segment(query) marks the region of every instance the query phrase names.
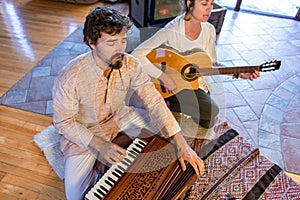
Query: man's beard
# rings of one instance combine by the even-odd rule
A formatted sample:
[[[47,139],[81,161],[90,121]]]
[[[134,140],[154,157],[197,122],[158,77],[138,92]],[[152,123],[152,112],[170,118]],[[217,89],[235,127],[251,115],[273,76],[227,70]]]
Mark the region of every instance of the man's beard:
[[[109,67],[111,67],[113,69],[120,69],[122,66],[123,62],[124,54],[120,53],[115,54],[110,60],[111,60],[111,61],[109,65]],[[116,61],[113,63],[112,63],[115,58],[119,57],[120,55],[120,59]]]

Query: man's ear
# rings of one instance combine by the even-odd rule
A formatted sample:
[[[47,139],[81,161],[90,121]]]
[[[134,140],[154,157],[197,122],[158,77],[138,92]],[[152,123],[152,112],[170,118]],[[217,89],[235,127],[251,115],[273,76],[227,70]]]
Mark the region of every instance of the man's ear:
[[[95,45],[93,43],[89,43],[89,44],[91,48],[91,49],[95,49]]]
[[[94,49],[95,48],[95,44],[89,39],[88,38],[88,43],[91,49]]]

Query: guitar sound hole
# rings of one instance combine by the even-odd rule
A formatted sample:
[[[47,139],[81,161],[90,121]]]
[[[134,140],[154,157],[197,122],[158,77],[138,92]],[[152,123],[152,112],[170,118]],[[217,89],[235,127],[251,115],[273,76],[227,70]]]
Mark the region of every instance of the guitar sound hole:
[[[184,80],[189,81],[193,81],[197,79],[198,77],[198,67],[196,65],[192,64],[188,64],[184,66],[181,71],[181,75]]]

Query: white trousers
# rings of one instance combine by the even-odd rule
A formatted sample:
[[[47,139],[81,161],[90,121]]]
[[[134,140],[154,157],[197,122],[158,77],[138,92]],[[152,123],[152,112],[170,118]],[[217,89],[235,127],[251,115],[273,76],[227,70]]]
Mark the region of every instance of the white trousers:
[[[95,184],[98,175],[94,170],[94,165],[96,160],[95,157],[90,154],[72,156],[66,159],[65,166],[65,190],[66,196],[68,200],[81,200],[84,196],[87,189]],[[147,111],[142,109],[135,109],[134,113],[128,116],[128,118],[121,120],[121,126],[120,131],[123,131],[128,134],[131,138],[135,138],[140,132],[142,128],[146,128],[153,132],[157,132],[155,127],[151,126],[151,122],[150,117]]]

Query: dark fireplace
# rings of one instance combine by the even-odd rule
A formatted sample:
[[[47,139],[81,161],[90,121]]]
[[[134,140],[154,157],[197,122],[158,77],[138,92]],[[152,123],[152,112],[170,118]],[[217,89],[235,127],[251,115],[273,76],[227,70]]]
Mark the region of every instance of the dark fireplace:
[[[134,22],[137,27],[147,27],[152,26],[157,27],[161,27],[171,20],[181,12],[181,8],[179,4],[180,0],[130,0],[130,16]]]
[[[130,11],[129,15],[137,27],[162,27],[171,20],[175,18],[177,15],[181,13],[181,8],[180,4],[181,0],[130,0]],[[214,25],[216,29],[217,34],[219,33],[223,24],[225,13],[226,15],[226,9],[214,3],[214,8],[210,17],[208,21]]]

